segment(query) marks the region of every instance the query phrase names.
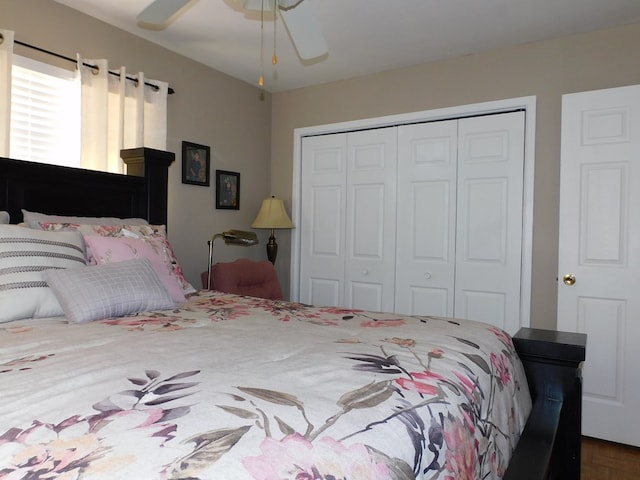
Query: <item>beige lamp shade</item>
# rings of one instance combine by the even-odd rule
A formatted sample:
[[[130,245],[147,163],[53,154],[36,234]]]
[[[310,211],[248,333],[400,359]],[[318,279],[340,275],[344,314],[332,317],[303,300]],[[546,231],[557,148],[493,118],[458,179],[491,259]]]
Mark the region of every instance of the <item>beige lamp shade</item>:
[[[263,200],[261,207],[257,216],[251,226],[254,228],[267,228],[272,229],[285,228],[289,229],[294,227],[286,211],[282,200],[274,197],[270,197]]]
[[[278,246],[275,239],[274,229],[290,229],[294,227],[286,211],[282,200],[272,196],[263,200],[261,207],[257,216],[251,226],[255,228],[271,229],[269,240],[266,247],[268,259],[274,264],[276,259]]]

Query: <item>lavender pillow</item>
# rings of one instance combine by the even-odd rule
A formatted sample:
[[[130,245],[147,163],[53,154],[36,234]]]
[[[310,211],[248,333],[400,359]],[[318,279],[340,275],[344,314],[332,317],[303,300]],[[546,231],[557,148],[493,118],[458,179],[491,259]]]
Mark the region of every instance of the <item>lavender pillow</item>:
[[[82,323],[102,319],[129,315],[149,310],[158,310],[171,309],[176,306],[147,258],[64,270],[48,270],[43,273],[44,278],[55,294],[68,320],[75,323]]]

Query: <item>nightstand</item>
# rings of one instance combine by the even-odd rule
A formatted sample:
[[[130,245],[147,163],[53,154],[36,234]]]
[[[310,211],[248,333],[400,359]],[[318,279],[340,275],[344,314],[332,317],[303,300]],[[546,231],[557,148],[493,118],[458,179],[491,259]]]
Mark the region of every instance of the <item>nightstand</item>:
[[[521,328],[512,339],[524,366],[533,402],[539,401],[560,402],[561,407],[557,431],[553,440],[554,448],[549,465],[549,479],[580,480],[581,444],[582,386],[581,366],[586,357],[586,334],[527,328]]]

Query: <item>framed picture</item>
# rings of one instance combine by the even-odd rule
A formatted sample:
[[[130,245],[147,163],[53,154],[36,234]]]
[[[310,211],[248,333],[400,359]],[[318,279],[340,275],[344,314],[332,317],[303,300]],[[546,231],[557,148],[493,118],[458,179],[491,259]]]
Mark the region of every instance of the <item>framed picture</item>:
[[[240,196],[240,175],[239,173],[220,170],[216,170],[216,209],[230,209],[239,210]]]
[[[182,144],[182,183],[206,186],[210,186],[210,147],[189,142],[183,141]]]

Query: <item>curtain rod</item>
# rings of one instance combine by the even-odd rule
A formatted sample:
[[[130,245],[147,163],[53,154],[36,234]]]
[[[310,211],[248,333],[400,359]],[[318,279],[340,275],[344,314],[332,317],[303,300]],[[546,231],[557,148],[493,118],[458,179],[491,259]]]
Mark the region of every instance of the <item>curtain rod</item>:
[[[77,65],[77,60],[57,53],[23,42],[14,39],[14,43],[61,59],[71,62]],[[157,90],[159,88],[157,85],[144,81],[145,85],[149,86]],[[138,81],[135,77],[127,75],[126,78],[131,81],[138,82]],[[168,86],[168,94],[171,95],[175,93],[174,89]],[[115,76],[120,77],[120,73],[111,71],[108,72],[108,73]],[[96,68],[96,65],[93,65],[83,62],[83,65],[92,68]]]

